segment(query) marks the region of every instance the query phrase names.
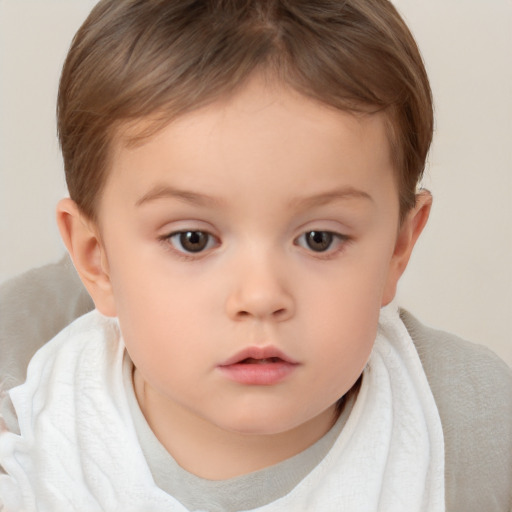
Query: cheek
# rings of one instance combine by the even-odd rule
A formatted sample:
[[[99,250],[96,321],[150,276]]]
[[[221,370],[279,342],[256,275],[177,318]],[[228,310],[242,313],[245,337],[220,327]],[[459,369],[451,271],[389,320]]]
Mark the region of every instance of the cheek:
[[[210,350],[207,343],[203,343],[205,334],[201,337],[201,323],[192,315],[188,315],[182,306],[178,310],[179,300],[174,305],[168,301],[165,305],[161,304],[138,309],[134,312],[130,307],[120,311],[119,320],[127,350],[134,364],[144,378],[153,388],[163,390],[179,387],[182,382],[188,383],[193,382],[200,373],[206,371],[215,359],[211,357]]]
[[[198,294],[187,286],[181,286],[175,281],[168,286],[161,279],[157,282],[151,283],[145,282],[131,288],[123,287],[122,296],[118,302],[118,314],[121,327],[127,342],[144,343],[161,352],[171,351],[174,346],[179,343],[181,350],[184,346],[191,350],[200,342],[199,332],[209,327],[204,301],[205,297]]]
[[[311,340],[322,364],[328,367],[338,367],[340,373],[346,376],[350,384],[357,378],[364,367],[372,349],[376,334],[381,304],[382,292],[386,278],[387,266],[382,262],[370,261],[358,258],[356,262],[339,269],[325,281],[309,288],[304,295],[302,312],[307,320],[301,325],[306,338]]]
[[[318,348],[322,351],[320,355],[327,366],[334,360],[345,371],[357,376],[364,366],[372,349],[376,334],[379,316],[380,306],[377,297],[371,298],[371,302],[368,301],[369,297],[357,296],[353,294],[347,294],[339,297],[337,301],[326,301],[319,303],[316,309],[312,314],[312,318],[316,317],[316,321],[310,322],[316,324],[316,332],[312,331],[308,334],[309,339],[321,341]]]
[[[134,363],[144,372],[144,368],[151,368],[152,372],[162,374],[169,373],[171,364],[174,373],[190,366],[205,349],[201,345],[200,331],[207,328],[207,312],[211,305],[208,299],[209,294],[196,289],[183,275],[179,276],[160,268],[154,264],[141,264],[135,254],[121,259],[115,266],[116,271],[111,276],[119,322],[127,349]]]

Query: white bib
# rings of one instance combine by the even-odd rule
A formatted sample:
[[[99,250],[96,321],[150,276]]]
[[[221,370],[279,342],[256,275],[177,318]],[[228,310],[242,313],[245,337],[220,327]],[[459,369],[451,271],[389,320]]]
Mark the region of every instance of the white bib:
[[[139,445],[131,417],[123,382],[123,366],[130,365],[116,320],[107,318],[94,311],[73,322],[36,354],[29,365],[27,381],[10,392],[18,417],[21,435],[7,432],[0,434],[0,464],[8,474],[0,476],[0,510],[7,512],[97,512],[186,512],[185,507],[156,486]],[[360,391],[345,427],[326,457],[287,495],[253,511],[264,512],[376,512],[439,512],[444,511],[444,446],[440,418],[422,366],[413,343],[394,306],[382,309],[375,345],[364,373]]]

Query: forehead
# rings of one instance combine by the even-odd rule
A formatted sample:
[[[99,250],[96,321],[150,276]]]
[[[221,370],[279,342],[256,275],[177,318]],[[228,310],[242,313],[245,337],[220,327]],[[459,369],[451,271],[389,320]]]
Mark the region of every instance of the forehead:
[[[183,111],[184,106],[177,104],[172,97],[168,105],[140,119],[116,123],[112,128],[115,146],[128,148],[143,145],[171,123],[177,126],[197,125],[199,119],[203,124],[209,117],[211,122],[216,123],[222,118],[227,121],[236,119],[243,124],[250,122],[249,117],[265,121],[265,116],[274,116],[274,120],[284,119],[285,115],[316,121],[328,130],[334,124],[339,125],[339,118],[344,117],[347,122],[352,117],[350,129],[354,131],[360,131],[373,120],[374,126],[384,122],[386,130],[393,124],[392,113],[374,106],[360,103],[353,103],[353,109],[337,108],[328,103],[303,94],[270,72],[263,69],[253,74],[231,92],[224,92],[217,95],[206,95],[195,108],[187,108]],[[281,111],[269,108],[273,106],[279,106]]]
[[[230,179],[231,190],[254,186],[266,171],[285,174],[288,179],[302,182],[303,186],[323,189],[333,173],[344,173],[348,185],[375,181],[376,171],[385,172],[392,167],[384,114],[358,114],[337,110],[301,95],[292,89],[276,83],[269,83],[256,78],[235,94],[174,119],[158,131],[145,138],[139,136],[155,127],[155,119],[144,120],[125,126],[114,148],[109,180],[131,182],[131,188],[148,189],[157,182],[177,179],[212,190],[218,189],[219,181]]]

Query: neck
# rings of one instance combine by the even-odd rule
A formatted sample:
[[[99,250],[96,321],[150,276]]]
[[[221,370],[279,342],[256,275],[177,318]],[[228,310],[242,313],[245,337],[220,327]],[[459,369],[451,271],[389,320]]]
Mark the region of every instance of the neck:
[[[336,419],[336,406],[332,407],[307,422],[287,431],[273,434],[248,434],[226,430],[192,413],[175,402],[166,401],[162,408],[162,397],[145,385],[135,372],[134,380],[136,396],[142,411],[154,434],[182,468],[199,477],[211,480],[223,480],[250,473],[279,463],[303,451],[313,444],[329,431]]]

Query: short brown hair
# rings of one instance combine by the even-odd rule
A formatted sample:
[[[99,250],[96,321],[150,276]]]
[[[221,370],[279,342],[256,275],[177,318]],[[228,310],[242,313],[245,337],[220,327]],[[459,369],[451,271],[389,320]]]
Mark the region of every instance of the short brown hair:
[[[402,216],[415,204],[416,186],[422,175],[433,132],[433,112],[430,86],[420,54],[412,35],[392,4],[386,0],[103,0],[98,3],[75,36],[62,71],[58,100],[58,129],[69,193],[84,214],[94,219],[98,198],[106,179],[112,145],[119,127],[125,122],[154,118],[153,131],[177,116],[206,104],[241,87],[255,71],[268,72],[300,93],[341,110],[357,112],[385,112],[388,124],[389,138],[396,170]]]

